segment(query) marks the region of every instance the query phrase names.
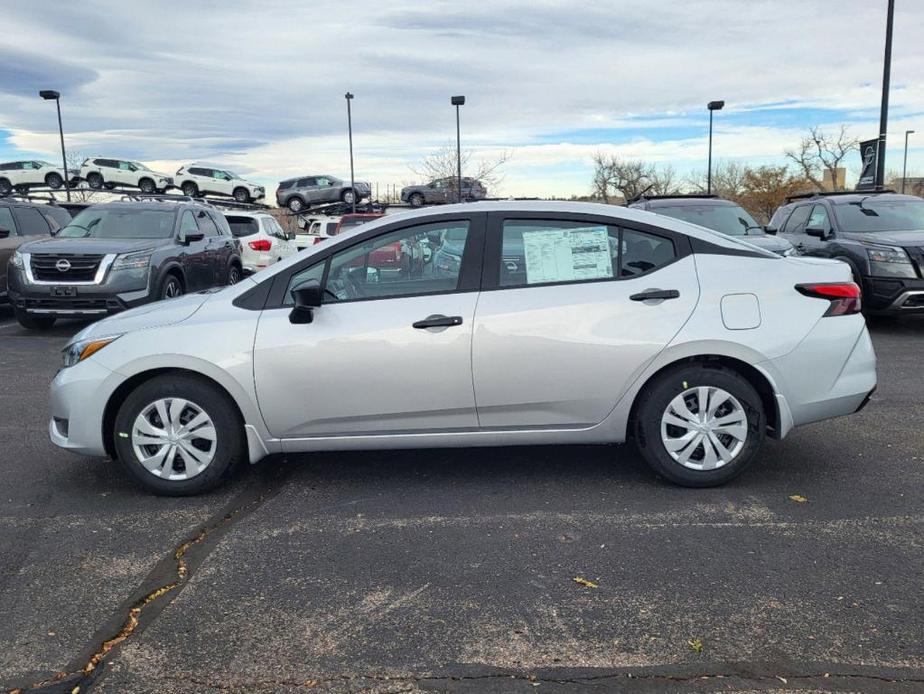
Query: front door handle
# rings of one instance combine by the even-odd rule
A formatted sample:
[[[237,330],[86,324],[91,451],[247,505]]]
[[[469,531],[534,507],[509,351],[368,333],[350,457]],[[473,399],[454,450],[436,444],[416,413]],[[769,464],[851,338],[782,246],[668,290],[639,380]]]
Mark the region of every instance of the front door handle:
[[[639,293],[631,295],[629,298],[633,301],[660,300],[675,299],[680,297],[679,290],[649,290]]]
[[[463,321],[462,316],[447,316],[439,314],[434,314],[422,320],[413,323],[412,327],[416,329],[424,329],[438,327],[450,327],[462,325]]]

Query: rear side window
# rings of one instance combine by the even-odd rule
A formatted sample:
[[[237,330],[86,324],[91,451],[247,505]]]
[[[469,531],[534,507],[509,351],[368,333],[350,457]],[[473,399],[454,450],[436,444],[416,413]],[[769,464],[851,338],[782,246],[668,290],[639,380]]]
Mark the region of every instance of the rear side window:
[[[232,235],[237,238],[254,235],[258,233],[259,227],[257,220],[249,217],[227,217],[228,223],[231,229]]]
[[[300,188],[315,185],[314,179],[308,178],[302,178],[297,181],[296,186]]]
[[[208,214],[202,211],[197,214],[199,228],[206,237],[219,235],[219,232],[215,224]]]
[[[294,181],[282,181],[284,182],[280,182],[278,186],[280,190],[283,190],[288,189],[292,187],[294,183]]]
[[[12,211],[17,220],[21,235],[27,236],[36,235],[47,235],[51,232],[49,225],[43,216],[36,209],[27,207],[17,207]]]

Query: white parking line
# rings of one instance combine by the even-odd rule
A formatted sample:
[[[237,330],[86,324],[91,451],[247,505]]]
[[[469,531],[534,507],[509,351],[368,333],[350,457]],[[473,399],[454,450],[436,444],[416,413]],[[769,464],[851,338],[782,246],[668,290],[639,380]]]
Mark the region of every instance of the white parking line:
[[[12,322],[4,323],[0,323],[0,330],[18,325],[18,321],[10,321]]]

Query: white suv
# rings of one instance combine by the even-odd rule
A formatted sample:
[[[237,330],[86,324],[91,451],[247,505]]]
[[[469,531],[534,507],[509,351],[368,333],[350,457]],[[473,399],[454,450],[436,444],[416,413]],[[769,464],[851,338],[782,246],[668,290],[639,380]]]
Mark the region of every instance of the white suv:
[[[332,216],[312,220],[308,226],[300,228],[296,235],[294,242],[298,251],[302,251],[327,239],[333,237],[340,220],[340,216]]]
[[[232,196],[236,201],[247,203],[265,198],[265,191],[264,187],[245,180],[228,170],[201,163],[193,163],[179,169],[176,173],[176,186],[181,188],[184,194],[193,197],[209,194]]]
[[[245,274],[252,274],[296,253],[298,249],[295,242],[285,232],[273,216],[267,213],[235,212],[224,213],[233,235],[241,244],[241,258]]]
[[[87,182],[90,188],[96,189],[126,186],[137,187],[143,192],[150,194],[164,191],[173,186],[173,179],[166,174],[154,171],[140,162],[102,157],[90,157],[84,161],[80,169],[79,177]]]
[[[47,186],[54,189],[63,187],[65,176],[63,169],[48,162],[35,160],[0,163],[0,195],[9,194],[14,188],[20,190],[35,186]]]

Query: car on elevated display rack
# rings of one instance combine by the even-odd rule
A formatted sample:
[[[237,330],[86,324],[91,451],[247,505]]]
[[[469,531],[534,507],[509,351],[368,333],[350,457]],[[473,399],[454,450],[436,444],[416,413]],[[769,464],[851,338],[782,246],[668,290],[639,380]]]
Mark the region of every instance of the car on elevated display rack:
[[[206,195],[230,196],[239,203],[249,203],[261,200],[265,197],[265,187],[243,179],[229,170],[202,163],[193,163],[179,169],[174,178],[176,187],[180,188],[185,196],[195,197]]]
[[[53,237],[22,244],[10,258],[8,275],[9,297],[20,325],[32,329],[48,329],[61,317],[97,318],[161,299],[171,299],[183,294],[235,283],[242,277],[240,243],[232,235],[225,218],[211,206],[197,203],[147,200],[143,202],[117,202],[96,204],[80,213]]]
[[[256,462],[272,453],[531,444],[609,444],[633,440],[649,464],[664,477],[686,486],[713,486],[734,478],[754,460],[766,437],[783,438],[796,426],[854,412],[864,406],[876,384],[875,355],[860,309],[860,294],[845,263],[815,258],[783,257],[699,226],[643,211],[586,203],[504,201],[455,205],[381,217],[293,256],[220,292],[195,294],[104,319],[78,333],[64,349],[64,366],[52,384],[49,429],[53,443],[78,454],[116,457],[131,476],[156,494],[196,494],[223,482],[239,462]],[[416,252],[425,242],[437,250],[428,257]],[[503,261],[508,255],[523,259],[514,269]]]
[[[26,191],[31,188],[46,186],[53,189],[61,188],[64,184],[65,176],[63,168],[45,161],[37,160],[19,161],[0,163],[0,195],[5,195],[14,190]]]
[[[143,193],[150,194],[158,192],[163,192],[173,186],[173,179],[169,175],[152,170],[140,162],[102,157],[90,157],[84,161],[79,171],[79,178],[86,181],[89,187],[95,189],[109,189],[126,186],[139,188]]]

